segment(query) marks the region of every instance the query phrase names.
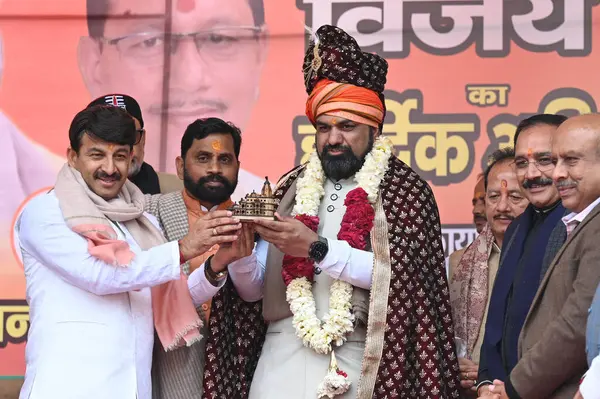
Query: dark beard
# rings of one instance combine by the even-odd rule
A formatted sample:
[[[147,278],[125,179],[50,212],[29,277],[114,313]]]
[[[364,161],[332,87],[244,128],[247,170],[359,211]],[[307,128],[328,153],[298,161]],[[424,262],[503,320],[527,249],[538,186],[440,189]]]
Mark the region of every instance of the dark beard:
[[[216,205],[220,204],[229,199],[237,186],[238,181],[236,180],[232,182],[220,175],[213,174],[201,178],[195,182],[184,167],[184,186],[188,193],[195,198],[200,201]],[[210,187],[205,184],[209,182],[218,182],[222,183],[223,187]]]
[[[321,161],[324,172],[327,177],[335,181],[350,178],[360,170],[364,163],[366,155],[372,150],[374,143],[374,134],[371,133],[369,137],[369,142],[368,147],[364,154],[360,157],[357,157],[349,146],[339,145],[326,145],[323,149],[322,153],[318,154]],[[342,154],[338,155],[331,155],[330,151],[342,151]]]

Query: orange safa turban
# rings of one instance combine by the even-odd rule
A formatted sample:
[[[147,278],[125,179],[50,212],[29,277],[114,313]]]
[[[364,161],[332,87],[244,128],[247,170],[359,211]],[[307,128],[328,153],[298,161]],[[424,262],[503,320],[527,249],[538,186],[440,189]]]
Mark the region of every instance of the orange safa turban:
[[[306,115],[314,126],[318,117],[325,114],[326,115],[335,116],[377,128],[382,124],[384,116],[384,105],[380,97],[375,91],[365,88],[345,83],[340,83],[327,79],[321,79],[315,86],[308,99],[306,105]]]

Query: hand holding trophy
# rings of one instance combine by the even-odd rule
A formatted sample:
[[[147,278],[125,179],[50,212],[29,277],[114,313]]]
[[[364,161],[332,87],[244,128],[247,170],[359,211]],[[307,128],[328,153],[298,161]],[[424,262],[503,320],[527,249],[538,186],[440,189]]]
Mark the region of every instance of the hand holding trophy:
[[[182,257],[185,261],[189,260],[206,252],[215,245],[221,245],[233,242],[238,239],[242,226],[238,219],[232,216],[232,211],[221,210],[208,213],[196,221],[191,227],[187,235],[179,241]]]

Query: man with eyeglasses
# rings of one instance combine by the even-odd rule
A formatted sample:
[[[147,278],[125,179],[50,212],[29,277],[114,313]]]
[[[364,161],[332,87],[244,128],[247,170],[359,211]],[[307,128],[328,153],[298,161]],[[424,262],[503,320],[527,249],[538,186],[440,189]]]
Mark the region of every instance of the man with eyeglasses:
[[[566,229],[561,220],[566,211],[561,203],[559,193],[552,181],[552,174],[554,167],[552,160],[552,136],[558,126],[566,120],[565,116],[548,114],[538,114],[523,120],[518,126],[514,136],[515,156],[513,167],[523,195],[529,200],[530,204],[520,216],[511,224],[506,233],[502,250],[502,258],[490,301],[484,339],[481,349],[478,379],[478,391],[480,395],[485,394],[495,379],[504,381],[518,361],[518,339],[526,317],[538,287],[554,257],[566,239]]]
[[[180,151],[179,147],[182,135],[189,124],[200,118],[215,117],[232,122],[244,130],[259,94],[260,75],[266,54],[266,32],[263,0],[176,0],[169,2],[162,0],[87,0],[88,36],[81,39],[78,52],[79,64],[83,79],[90,93],[95,97],[112,91],[126,92],[138,100],[144,113],[148,135],[145,157],[158,171],[175,172],[175,160]],[[240,183],[232,198],[236,200],[252,190],[261,190],[263,179],[241,169],[239,175]]]
[[[537,398],[560,399],[573,399],[579,387],[582,376],[587,369],[586,352],[586,326],[590,306],[600,279],[600,247],[597,240],[600,235],[600,126],[600,114],[586,114],[572,117],[561,124],[554,132],[552,138],[552,160],[555,165],[552,175],[553,183],[557,187],[563,206],[571,212],[562,218],[567,234],[566,240],[551,263],[540,284],[523,325],[518,341],[518,361],[505,381],[494,381],[494,385],[489,390],[493,398],[504,399]]]

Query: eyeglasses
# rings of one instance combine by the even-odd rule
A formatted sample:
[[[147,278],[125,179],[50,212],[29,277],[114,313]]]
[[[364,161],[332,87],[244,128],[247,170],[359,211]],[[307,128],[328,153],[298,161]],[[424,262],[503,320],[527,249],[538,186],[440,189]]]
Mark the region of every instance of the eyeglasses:
[[[146,131],[142,128],[143,129],[137,129],[136,132],[136,139],[134,145],[136,145],[140,143]]]
[[[167,51],[172,55],[176,53],[181,41],[190,37],[194,42],[198,53],[207,57],[206,61],[230,61],[232,57],[240,56],[246,48],[258,38],[263,29],[255,26],[240,26],[238,27],[223,27],[188,33],[142,32],[111,39],[107,38],[100,39],[103,43],[116,47],[122,57],[130,59],[148,66],[162,65]]]
[[[534,165],[541,172],[548,172],[554,169],[555,163],[549,155],[547,156],[543,155],[531,161],[530,161],[525,158],[517,158],[513,163],[517,175],[521,176],[526,174],[526,173],[529,168],[530,163]]]

